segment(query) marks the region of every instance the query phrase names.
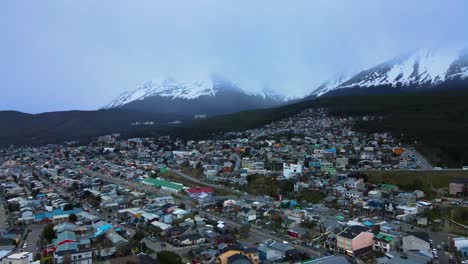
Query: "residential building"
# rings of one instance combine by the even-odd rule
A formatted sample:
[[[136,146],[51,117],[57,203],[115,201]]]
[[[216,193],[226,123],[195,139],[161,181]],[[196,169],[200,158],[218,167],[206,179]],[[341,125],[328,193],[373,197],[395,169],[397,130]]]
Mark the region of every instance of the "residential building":
[[[0,263],[3,264],[28,264],[33,263],[33,254],[30,252],[23,252],[19,253],[15,253],[8,256],[2,259]]]
[[[293,164],[283,163],[283,177],[287,179],[288,179],[299,176],[302,174],[302,165],[298,164]]]
[[[421,232],[412,232],[402,238],[402,247],[403,251],[411,251],[416,250],[420,251],[431,252],[431,245],[430,241],[429,236],[427,233]]]
[[[370,232],[369,233],[369,228],[360,226],[352,226],[347,228],[338,234],[336,238],[337,240],[337,248],[339,252],[349,255],[347,256],[355,257],[367,252],[371,251],[374,244],[374,240],[373,239],[374,235]]]
[[[462,197],[466,197],[468,193],[468,179],[464,178],[454,178],[449,184],[449,194],[455,196]]]

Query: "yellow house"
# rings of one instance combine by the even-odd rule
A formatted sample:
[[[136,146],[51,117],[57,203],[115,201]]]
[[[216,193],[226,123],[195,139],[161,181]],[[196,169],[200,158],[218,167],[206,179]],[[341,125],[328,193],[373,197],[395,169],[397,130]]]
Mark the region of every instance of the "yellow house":
[[[227,246],[220,250],[220,255],[217,257],[216,262],[218,264],[234,264],[232,263],[241,264],[245,264],[249,263],[254,264],[259,264],[260,262],[258,252],[256,248],[251,248],[243,249],[237,246]]]

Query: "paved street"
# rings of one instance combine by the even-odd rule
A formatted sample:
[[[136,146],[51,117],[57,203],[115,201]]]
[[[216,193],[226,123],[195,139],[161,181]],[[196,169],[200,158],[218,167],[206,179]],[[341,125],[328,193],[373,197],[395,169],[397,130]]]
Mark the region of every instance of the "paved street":
[[[422,154],[417,151],[412,147],[407,147],[409,146],[405,147],[406,152],[410,155],[414,155],[418,160],[420,163],[420,169],[423,170],[433,170],[433,167],[429,162]]]
[[[402,222],[402,227],[403,231],[419,231],[426,232],[433,241],[433,248],[437,248],[438,245],[440,245],[441,249],[437,250],[438,258],[438,262],[442,264],[449,264],[449,257],[452,253],[444,251],[443,243],[449,240],[449,235],[448,237],[447,232],[434,232],[429,229],[431,228],[422,228],[414,226],[413,225],[413,229],[411,229],[411,225],[403,223]]]
[[[144,189],[151,193],[157,193],[157,190],[148,186],[143,185],[139,185],[134,182],[130,182],[115,178],[103,175],[100,173],[93,172],[92,175],[96,176],[108,181],[115,182],[127,187],[132,188],[139,190]],[[253,225],[250,229],[250,234],[248,235],[254,236],[260,240],[272,239],[280,241],[285,241],[286,237],[278,235],[272,231],[258,228]],[[243,225],[239,223],[230,219],[225,218],[218,215],[210,212],[203,211],[199,214],[208,216],[214,219],[223,221],[227,224],[236,227],[240,227]],[[294,245],[299,249],[313,256],[317,256],[318,254],[316,249],[312,249],[301,245]],[[177,203],[182,202],[186,204],[187,208],[191,210],[195,210],[189,201],[185,200],[177,199]],[[187,175],[185,175],[191,180],[194,179]],[[83,170],[87,172],[92,172],[89,170]]]

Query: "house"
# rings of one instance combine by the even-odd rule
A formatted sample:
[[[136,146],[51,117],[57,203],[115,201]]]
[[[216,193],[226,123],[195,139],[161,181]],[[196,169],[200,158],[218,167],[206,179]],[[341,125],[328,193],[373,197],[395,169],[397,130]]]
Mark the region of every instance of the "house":
[[[291,244],[283,242],[274,241],[274,242],[269,245],[270,248],[278,251],[281,252],[284,257],[286,253],[289,250],[294,249],[294,245],[293,247]]]
[[[30,252],[23,252],[19,253],[15,253],[8,256],[2,259],[0,263],[3,264],[26,264],[33,263],[33,254]]]
[[[179,246],[185,246],[196,245],[201,244],[206,242],[206,238],[198,234],[185,234],[187,235],[183,235],[176,237],[172,238],[172,241],[174,245]]]
[[[293,227],[292,226],[289,230],[288,228],[287,234],[292,237],[301,239],[302,238],[307,234],[307,229],[297,226]]]
[[[374,244],[374,240],[373,239],[374,235],[370,232],[369,233],[369,228],[360,226],[352,226],[347,228],[338,234],[336,238],[337,240],[337,247],[338,251],[352,257],[355,257],[367,252],[371,251]]]
[[[183,209],[178,208],[174,210],[171,214],[177,219],[181,219],[190,214],[192,214],[188,211]]]
[[[87,249],[79,249],[79,242],[76,237],[76,233],[69,231],[65,231],[58,234],[55,244],[56,248],[54,255],[55,263],[62,263],[66,262],[65,256],[70,256],[72,263],[77,264],[92,264],[92,251]]]
[[[264,170],[264,162],[262,161],[257,161],[253,159],[247,158],[242,158],[241,164],[242,168],[246,169],[250,171],[253,170],[253,171]]]
[[[418,199],[424,198],[425,197],[425,193],[423,191],[419,190],[415,190],[414,192],[413,190],[413,193],[416,197]]]
[[[347,180],[344,184],[344,187],[349,189],[356,190],[363,190],[365,186],[365,184],[362,178],[360,179],[351,179]]]
[[[216,203],[216,200],[212,195],[206,194],[205,193],[198,196],[197,201],[200,206],[203,207],[210,205],[212,205]]]
[[[401,247],[403,251],[412,251],[414,250],[427,252],[431,252],[431,246],[430,239],[428,234],[423,232],[412,232],[402,238],[402,247]]]
[[[302,174],[302,165],[298,164],[293,164],[283,163],[283,177],[286,179],[288,179],[299,176]]]
[[[309,184],[302,182],[296,182],[294,185],[294,191],[297,192],[301,191],[301,190],[309,188]]]
[[[171,192],[179,192],[185,188],[183,184],[173,182],[160,179],[147,178],[142,181],[143,184],[153,186],[157,188],[162,188],[160,189],[165,190]]]
[[[468,238],[464,237],[456,237],[458,238],[453,238],[450,242],[453,248],[460,252],[461,256],[464,258],[468,258]]]
[[[389,192],[398,191],[399,189],[400,188],[396,185],[388,184],[381,184],[380,187],[381,190]]]
[[[260,260],[263,262],[268,261],[268,262],[272,262],[280,260],[283,258],[283,254],[282,252],[266,246],[259,246],[258,248]]]
[[[373,190],[368,192],[368,198],[371,199],[375,199],[377,200],[382,198],[382,192],[379,190]]]
[[[349,161],[349,159],[344,157],[340,157],[342,158],[336,158],[336,167],[339,169],[345,169],[347,165],[348,167]]]
[[[394,237],[392,236],[380,233],[378,235],[374,236],[374,241],[373,250],[381,252],[386,253],[390,252],[392,250],[392,246],[394,241]]]
[[[246,256],[242,254],[238,253],[227,258],[227,263],[230,264],[251,264],[251,260]]]
[[[454,196],[461,197],[465,197],[468,193],[468,178],[454,178],[449,184],[449,194]]]
[[[257,214],[255,210],[250,208],[244,207],[242,207],[239,213],[239,216],[244,219],[242,220],[246,222],[254,221],[256,218]]]
[[[412,206],[416,204],[416,195],[413,193],[405,192],[403,193],[399,193],[395,198],[395,200],[398,204],[406,206]]]
[[[354,190],[350,190],[345,192],[345,197],[351,200],[356,201],[361,199],[362,197],[363,199],[363,192],[358,191]]]
[[[225,245],[219,250],[219,254],[216,260],[216,264],[259,264],[260,260],[258,252],[256,249],[244,249],[238,246],[230,245]]]
[[[214,189],[210,187],[194,187],[187,189],[187,191],[188,195],[192,198],[197,198],[202,195],[205,194],[211,195],[214,194]]]

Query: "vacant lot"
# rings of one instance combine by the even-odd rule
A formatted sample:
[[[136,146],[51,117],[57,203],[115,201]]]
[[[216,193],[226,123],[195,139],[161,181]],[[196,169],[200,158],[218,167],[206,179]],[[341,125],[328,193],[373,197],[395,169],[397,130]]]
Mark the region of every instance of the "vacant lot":
[[[393,171],[374,171],[370,172],[362,172],[367,175],[369,183],[379,184],[384,183],[398,185],[401,189],[412,190],[418,189],[423,191],[429,195],[431,199],[435,194],[436,190],[443,188],[448,188],[451,180],[455,178],[468,178],[468,171]]]

